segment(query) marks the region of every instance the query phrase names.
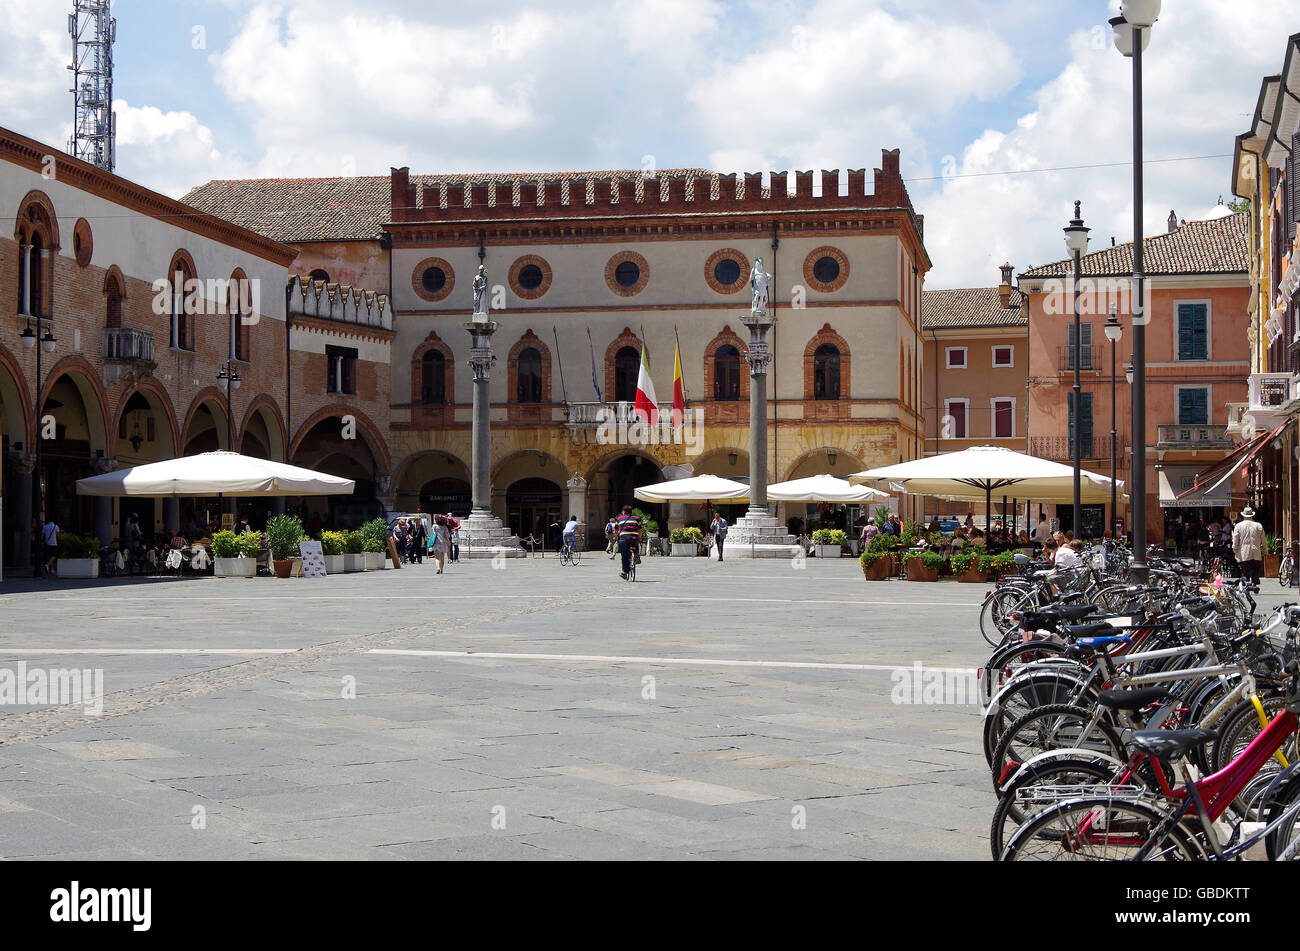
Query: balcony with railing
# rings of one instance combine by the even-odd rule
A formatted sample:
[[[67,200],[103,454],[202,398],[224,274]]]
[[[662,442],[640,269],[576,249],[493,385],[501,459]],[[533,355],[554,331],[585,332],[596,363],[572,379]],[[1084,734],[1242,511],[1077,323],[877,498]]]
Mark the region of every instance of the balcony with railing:
[[[1232,448],[1233,444],[1227,425],[1175,424],[1162,424],[1157,426],[1157,448],[1179,450],[1223,450]]]
[[[1063,436],[1031,436],[1029,440],[1029,454],[1039,458],[1067,462],[1073,460],[1074,446],[1071,438]],[[1080,444],[1081,458],[1087,460],[1110,459],[1112,442],[1111,438],[1108,434],[1103,436],[1084,436]],[[1127,446],[1127,436],[1121,435],[1116,438],[1118,454],[1122,456]]]
[[[1095,346],[1086,346],[1081,348],[1079,353],[1080,359],[1079,366],[1080,372],[1095,372],[1103,369],[1102,360],[1102,352],[1104,348]],[[1057,365],[1059,372],[1072,372],[1074,368],[1074,347],[1067,345],[1057,347],[1058,355]]]
[[[629,424],[639,419],[635,412],[634,402],[577,402],[566,404],[567,425],[572,428],[596,428],[603,424]],[[667,419],[671,417],[672,403],[657,403],[660,419]]]
[[[105,328],[103,332],[103,356],[104,360],[103,375],[105,387],[109,387],[123,378],[151,373],[156,366],[154,355],[154,336],[152,332],[126,328]]]
[[[1282,407],[1294,397],[1296,378],[1294,374],[1273,372],[1249,374],[1248,379],[1248,413],[1252,418],[1257,429],[1272,429],[1282,421],[1286,414]]]

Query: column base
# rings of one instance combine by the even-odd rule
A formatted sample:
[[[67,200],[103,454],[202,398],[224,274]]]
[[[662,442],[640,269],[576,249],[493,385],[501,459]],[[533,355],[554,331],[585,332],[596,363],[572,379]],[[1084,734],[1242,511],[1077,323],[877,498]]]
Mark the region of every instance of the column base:
[[[460,523],[460,556],[466,559],[472,558],[476,559],[491,558],[501,555],[508,558],[525,557],[527,553],[520,545],[519,539],[504,526],[502,520],[492,515],[489,511],[476,510]]]
[[[762,509],[752,510],[729,527],[725,545],[725,553],[739,558],[791,558],[799,551],[795,537],[789,533],[786,526]]]

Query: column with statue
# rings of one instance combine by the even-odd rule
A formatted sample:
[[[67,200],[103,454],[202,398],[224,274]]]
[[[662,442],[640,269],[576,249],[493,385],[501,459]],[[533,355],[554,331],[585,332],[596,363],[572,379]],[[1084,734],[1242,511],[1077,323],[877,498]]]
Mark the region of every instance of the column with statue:
[[[782,558],[792,556],[796,550],[795,539],[768,508],[767,371],[771,358],[767,336],[775,321],[769,310],[769,284],[772,276],[765,271],[762,257],[755,259],[751,272],[752,303],[750,312],[738,319],[751,330],[746,359],[750,369],[750,430],[749,463],[750,502],[747,513],[729,530],[727,540],[728,552],[740,557],[759,557]]]
[[[492,335],[500,328],[489,316],[487,268],[481,264],[473,282],[473,311],[470,320],[463,325],[472,337],[469,364],[473,374],[473,393],[471,475],[472,511],[461,527],[461,555],[470,558],[488,558],[503,554],[507,557],[522,557],[524,553],[519,541],[491,510],[490,371],[496,361],[491,342]]]

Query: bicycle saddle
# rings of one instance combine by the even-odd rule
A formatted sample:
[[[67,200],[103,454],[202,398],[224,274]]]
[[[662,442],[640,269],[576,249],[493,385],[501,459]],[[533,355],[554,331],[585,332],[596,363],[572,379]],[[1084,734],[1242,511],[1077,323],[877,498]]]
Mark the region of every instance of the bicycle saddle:
[[[1149,730],[1135,731],[1132,735],[1132,747],[1162,760],[1176,759],[1186,755],[1189,750],[1215,738],[1214,731],[1200,729],[1181,729],[1177,730]]]
[[[1087,647],[1094,646],[1104,646],[1119,640],[1128,641],[1128,636],[1119,634],[1108,622],[1100,621],[1083,624],[1066,626],[1065,632],[1075,638],[1075,642]]]
[[[1158,686],[1130,690],[1118,689],[1110,689],[1102,691],[1098,696],[1099,703],[1114,711],[1137,711],[1162,700],[1169,696],[1167,690]]]
[[[1077,620],[1097,612],[1096,607],[1090,604],[1052,604],[1039,609],[1039,613],[1058,620]]]

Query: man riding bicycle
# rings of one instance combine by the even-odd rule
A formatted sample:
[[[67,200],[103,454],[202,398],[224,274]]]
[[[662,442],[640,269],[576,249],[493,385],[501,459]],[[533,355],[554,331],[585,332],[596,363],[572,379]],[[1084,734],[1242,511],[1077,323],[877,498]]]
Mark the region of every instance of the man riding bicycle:
[[[633,558],[638,555],[640,541],[642,533],[642,526],[640,518],[632,514],[632,505],[625,505],[622,510],[622,514],[615,519],[615,530],[621,561],[621,568],[620,577],[626,580],[633,563]]]
[[[575,515],[571,515],[567,523],[564,525],[562,535],[563,549],[569,552],[575,551],[580,523]]]

